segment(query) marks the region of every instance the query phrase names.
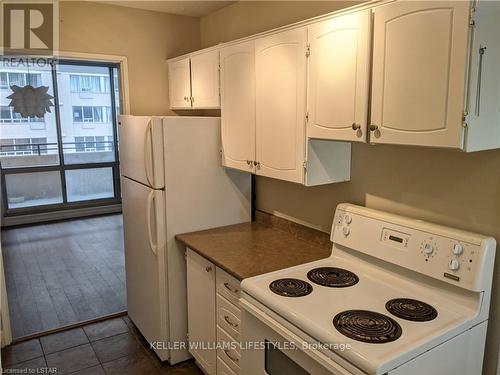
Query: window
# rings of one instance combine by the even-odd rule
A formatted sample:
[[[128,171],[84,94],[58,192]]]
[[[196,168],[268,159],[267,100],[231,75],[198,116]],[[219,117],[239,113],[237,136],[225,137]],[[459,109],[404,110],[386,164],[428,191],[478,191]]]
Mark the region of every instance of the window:
[[[70,86],[71,92],[80,93],[109,93],[109,78],[104,75],[75,75],[71,74],[70,77]]]
[[[78,152],[85,152],[85,148],[84,137],[75,137],[75,151]]]
[[[14,124],[25,123],[32,122],[30,123],[39,122],[45,122],[46,119],[37,117],[24,118],[18,113],[14,112],[13,108],[9,106],[0,106],[0,123],[5,124],[10,124],[8,125]]]
[[[100,106],[73,106],[73,122],[88,122],[107,123],[111,121],[112,115],[110,107]]]
[[[0,120],[0,161],[3,174],[1,188],[7,216],[21,213],[25,214],[37,211],[32,207],[56,204],[55,210],[78,207],[80,201],[90,206],[106,203],[120,202],[120,191],[116,140],[115,111],[111,106],[119,104],[119,87],[111,91],[115,81],[110,81],[119,75],[118,66],[114,64],[81,62],[59,60],[45,66],[31,65],[12,66],[0,61],[0,87],[1,91]],[[54,107],[41,118],[24,118],[11,107],[5,97],[10,94],[12,85],[48,86]],[[41,188],[37,180],[43,177],[47,184]],[[22,205],[14,202],[20,202],[20,196],[24,199]],[[35,190],[32,181],[37,181]],[[34,123],[42,121],[44,126]],[[58,107],[58,117],[54,111]]]
[[[39,155],[48,153],[47,138],[16,138],[14,139],[1,139],[0,148],[0,156],[27,155]]]
[[[3,89],[7,89],[8,87],[8,74],[5,72],[1,72],[0,75],[0,88]]]
[[[27,85],[31,85],[34,87],[38,87],[42,85],[42,77],[40,73],[30,73],[4,72],[0,72],[0,88],[4,89],[8,89],[10,86],[15,85],[22,87]]]

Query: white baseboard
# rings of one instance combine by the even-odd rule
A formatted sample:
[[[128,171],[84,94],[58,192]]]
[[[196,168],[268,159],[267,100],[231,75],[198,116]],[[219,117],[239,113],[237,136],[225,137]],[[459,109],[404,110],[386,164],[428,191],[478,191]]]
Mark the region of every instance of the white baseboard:
[[[25,215],[3,217],[1,225],[3,227],[28,224],[39,223],[57,220],[61,220],[89,216],[104,214],[117,213],[121,212],[122,208],[121,204],[116,204],[114,205],[107,205],[95,207],[56,211],[44,213]]]

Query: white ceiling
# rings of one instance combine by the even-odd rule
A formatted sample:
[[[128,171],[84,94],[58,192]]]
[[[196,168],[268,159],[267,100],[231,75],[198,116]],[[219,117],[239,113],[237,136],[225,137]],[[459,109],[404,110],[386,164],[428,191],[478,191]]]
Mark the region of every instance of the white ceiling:
[[[183,0],[185,1],[158,0],[154,1],[144,0],[120,0],[118,1],[100,1],[108,4],[128,7],[149,10],[168,13],[188,16],[199,17],[203,16],[236,2],[237,1],[215,1],[209,0],[199,1]]]

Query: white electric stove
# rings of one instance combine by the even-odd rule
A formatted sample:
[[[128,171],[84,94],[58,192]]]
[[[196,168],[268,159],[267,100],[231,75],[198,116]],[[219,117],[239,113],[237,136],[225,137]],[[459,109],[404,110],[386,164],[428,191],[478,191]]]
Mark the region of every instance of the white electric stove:
[[[386,374],[480,374],[483,360],[496,242],[493,238],[402,217],[348,204],[342,204],[337,207],[332,228],[331,238],[334,244],[331,257],[318,261],[247,279],[242,282],[243,297],[240,302],[243,309],[241,374],[248,374]]]

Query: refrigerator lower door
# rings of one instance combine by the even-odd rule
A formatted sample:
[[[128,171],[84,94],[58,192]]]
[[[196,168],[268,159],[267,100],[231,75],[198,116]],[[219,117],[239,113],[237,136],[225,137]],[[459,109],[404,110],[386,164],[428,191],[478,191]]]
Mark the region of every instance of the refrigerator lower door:
[[[163,129],[161,117],[140,116],[120,115],[118,120],[119,126],[118,125],[121,175],[156,189],[164,189],[164,183]]]
[[[162,342],[159,346],[165,348],[169,338],[169,334],[167,325],[168,303],[166,293],[165,250],[165,213],[164,191],[153,189],[125,177],[122,180],[122,200],[125,246],[125,257],[128,312],[130,318],[148,342]],[[162,360],[168,360],[168,350],[158,350],[157,353]]]

